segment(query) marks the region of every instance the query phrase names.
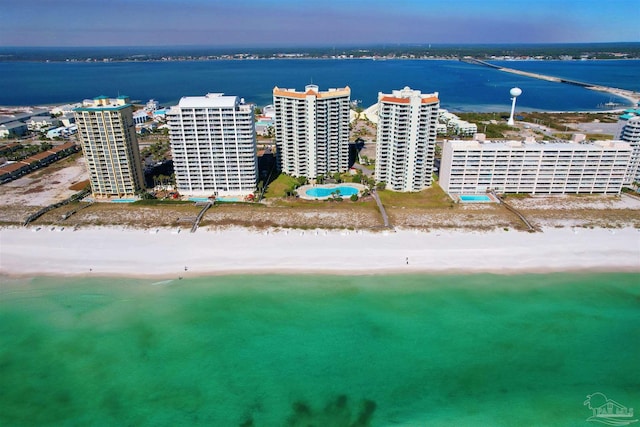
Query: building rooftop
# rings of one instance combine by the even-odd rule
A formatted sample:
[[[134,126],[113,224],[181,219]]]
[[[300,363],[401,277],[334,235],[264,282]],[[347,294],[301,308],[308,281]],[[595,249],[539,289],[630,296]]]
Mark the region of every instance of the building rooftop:
[[[16,163],[12,163],[6,164],[0,167],[0,173],[2,174],[6,173],[10,173],[21,169],[26,167],[27,165],[26,163],[18,162],[14,162]]]
[[[560,141],[547,142],[545,141],[536,141],[532,139],[528,139],[523,141],[511,140],[503,140],[493,141],[485,140],[457,141],[450,141],[452,148],[459,149],[470,149],[491,151],[508,150],[515,148],[520,148],[524,150],[540,151],[545,150],[551,151],[556,150],[585,151],[589,150],[610,148],[617,149],[627,149],[631,150],[631,146],[627,143],[622,141],[605,140],[588,142]]]
[[[278,96],[282,96],[292,98],[298,98],[303,99],[310,95],[316,96],[318,98],[331,98],[345,96],[350,96],[351,91],[349,86],[345,86],[344,88],[330,88],[326,91],[320,91],[318,85],[307,85],[304,91],[299,92],[294,89],[280,88],[276,86],[273,90],[273,95]]]
[[[243,103],[238,96],[226,96],[220,93],[211,93],[204,96],[184,97],[180,99],[178,107],[183,108],[233,108],[238,104]]]
[[[418,90],[414,90],[407,86],[400,90],[393,90],[391,94],[386,94],[379,91],[378,97],[379,101],[389,103],[394,103],[407,104],[411,102],[411,98],[420,97],[421,99],[421,103],[435,103],[439,101],[438,97],[440,93],[436,92],[428,94],[423,94]]]
[[[126,108],[133,106],[129,103],[129,99],[127,96],[121,95],[114,99],[111,99],[103,95],[97,97],[92,100],[83,100],[83,107],[76,108],[73,110],[74,112],[83,111],[115,111]]]
[[[1,125],[0,126],[6,129],[12,129],[25,127],[26,125],[25,123],[17,121],[12,121],[14,122],[5,123]]]

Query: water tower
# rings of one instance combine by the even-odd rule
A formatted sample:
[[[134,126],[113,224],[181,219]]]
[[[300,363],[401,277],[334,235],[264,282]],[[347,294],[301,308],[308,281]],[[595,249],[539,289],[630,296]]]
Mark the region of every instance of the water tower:
[[[517,87],[515,87],[510,90],[510,94],[512,97],[512,104],[511,113],[507,123],[508,125],[513,126],[514,124],[514,115],[516,102],[516,98],[522,94],[522,90]]]

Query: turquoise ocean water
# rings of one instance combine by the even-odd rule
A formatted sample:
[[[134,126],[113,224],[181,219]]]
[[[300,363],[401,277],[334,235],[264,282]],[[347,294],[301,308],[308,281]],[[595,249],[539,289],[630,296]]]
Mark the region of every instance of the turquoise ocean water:
[[[600,392],[626,406],[640,408],[640,274],[571,274],[534,275],[280,276],[276,275],[207,277],[160,282],[139,279],[67,278],[3,279],[0,294],[0,426],[92,425],[99,426],[501,426],[584,426],[592,412],[582,404],[588,394]]]

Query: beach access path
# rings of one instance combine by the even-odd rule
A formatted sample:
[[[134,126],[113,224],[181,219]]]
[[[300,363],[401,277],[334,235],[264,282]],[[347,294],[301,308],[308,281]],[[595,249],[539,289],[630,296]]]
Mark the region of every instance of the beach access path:
[[[72,229],[56,227],[0,228],[0,274],[14,276],[56,275],[63,276],[84,276],[88,275],[177,278],[181,276],[203,275],[275,273],[378,274],[406,273],[483,272],[510,273],[595,270],[606,271],[640,271],[640,230],[633,228],[606,229],[570,228],[545,228],[542,233],[497,230],[480,232],[449,230],[435,230],[428,232],[404,229],[380,232],[276,229],[256,230],[241,228],[211,229],[204,227],[194,234],[174,229],[125,229],[114,227]]]

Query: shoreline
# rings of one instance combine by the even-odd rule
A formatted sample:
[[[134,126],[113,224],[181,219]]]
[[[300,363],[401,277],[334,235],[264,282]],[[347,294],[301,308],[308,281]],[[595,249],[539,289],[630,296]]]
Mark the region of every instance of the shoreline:
[[[0,276],[12,278],[23,278],[39,276],[70,277],[124,277],[144,279],[172,279],[234,275],[339,275],[456,274],[541,274],[561,272],[640,272],[640,230],[632,228],[604,229],[547,228],[541,233],[497,230],[481,232],[453,230],[435,230],[427,232],[407,229],[376,233],[361,231],[295,230],[203,229],[194,234],[167,229],[120,229],[112,227],[56,230],[27,228],[0,228]]]

